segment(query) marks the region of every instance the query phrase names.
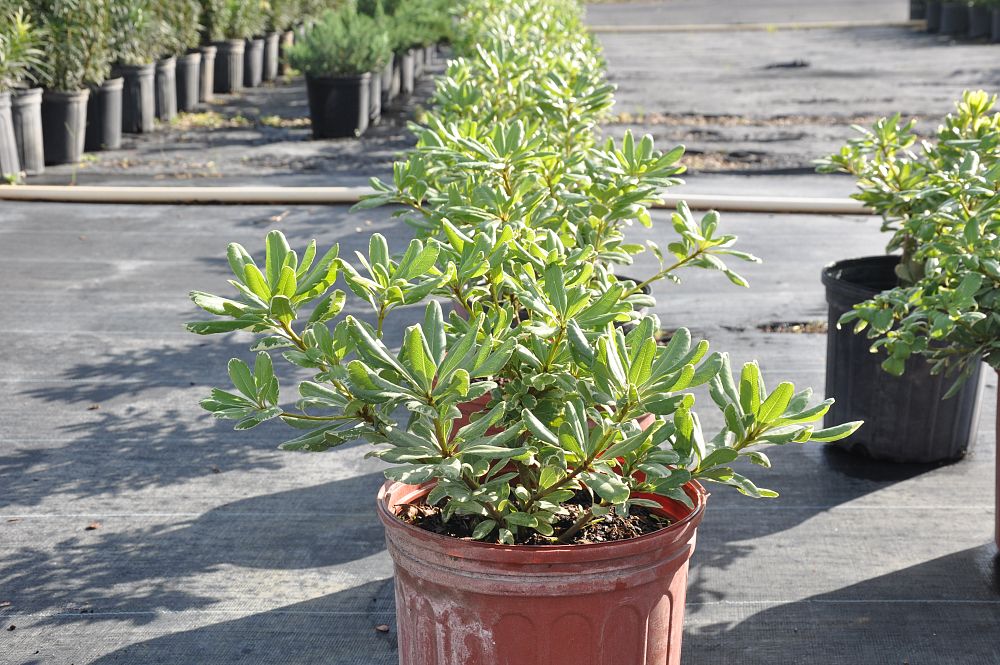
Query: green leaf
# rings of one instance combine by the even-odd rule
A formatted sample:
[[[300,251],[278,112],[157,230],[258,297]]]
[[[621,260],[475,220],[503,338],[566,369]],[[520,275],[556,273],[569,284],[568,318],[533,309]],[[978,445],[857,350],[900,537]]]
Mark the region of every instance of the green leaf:
[[[757,420],[762,423],[768,424],[777,420],[782,416],[795,392],[794,385],[788,382],[781,382],[776,388],[761,405],[757,415]]]
[[[522,411],[522,420],[527,429],[536,437],[540,440],[551,445],[555,446],[559,445],[559,438],[527,408]]]
[[[255,403],[257,400],[257,392],[253,374],[247,364],[240,359],[234,358],[228,362],[228,372],[233,384],[242,394]]]
[[[809,440],[820,442],[833,442],[844,439],[852,434],[863,425],[863,421],[855,421],[828,428],[813,431]]]

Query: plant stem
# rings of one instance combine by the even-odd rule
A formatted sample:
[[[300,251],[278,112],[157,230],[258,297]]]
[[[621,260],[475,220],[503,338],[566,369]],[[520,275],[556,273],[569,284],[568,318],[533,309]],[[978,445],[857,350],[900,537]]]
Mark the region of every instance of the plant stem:
[[[569,527],[558,536],[555,542],[565,543],[576,534],[590,522],[594,519],[592,508],[589,508]]]

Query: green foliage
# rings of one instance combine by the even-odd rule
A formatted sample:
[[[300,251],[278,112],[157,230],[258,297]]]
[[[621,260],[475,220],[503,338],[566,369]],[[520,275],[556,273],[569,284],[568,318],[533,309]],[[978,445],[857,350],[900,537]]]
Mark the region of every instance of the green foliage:
[[[160,57],[163,51],[166,29],[161,17],[157,12],[158,6],[156,0],[114,0],[109,2],[111,27],[111,47],[113,59],[117,63],[127,65],[141,65],[150,63]]]
[[[682,487],[693,479],[729,485],[752,498],[776,496],[739,472],[747,465],[770,466],[762,447],[844,439],[859,423],[814,430],[833,400],[813,403],[810,392],[782,382],[769,392],[756,364],[746,364],[735,377],[728,358],[681,327],[665,346],[656,343],[659,321],[638,311],[656,303],[641,288],[690,267],[718,271],[740,286],[747,284],[724,260],[757,260],[735,249],[735,237],[720,232],[717,212],[696,219],[686,205],[678,206],[665,247],[650,245],[661,267],[641,284],[619,278],[614,271],[646,248],[625,241],[626,226],[653,223],[649,210],[663,188],[678,183],[682,148],[659,152],[649,137],[597,144],[597,123],[614,101],[593,42],[582,24],[580,6],[565,0],[472,0],[460,8],[457,46],[461,57],[449,65],[424,126],[414,126],[419,145],[394,167],[393,183],[374,182],[378,192],[359,207],[398,203],[418,236],[396,255],[382,235],[373,235],[366,254],[340,258],[336,248],[318,260],[315,242],[298,255],[279,231],[268,233],[262,265],[238,244],[228,248],[235,298],[192,292],[193,302],[217,318],[188,325],[198,335],[244,330],[256,334],[254,367],[236,359],[229,365],[234,391],[214,390],[202,406],[243,429],[277,418],[299,431],[283,448],[319,452],[362,437],[377,447],[372,454],[391,464],[386,476],[405,483],[435,482],[427,501],[442,507],[443,517],[473,516],[477,540],[520,544],[536,535],[551,542],[567,541],[592,519],[650,504],[646,494],[690,502]],[[296,406],[284,407],[269,353],[313,374],[298,384]],[[422,322],[406,329],[401,340],[386,340],[384,322],[394,310],[426,302]],[[694,409],[694,388],[706,386],[722,424],[706,434]],[[554,523],[578,491],[589,495],[583,516],[557,533]],[[343,313],[348,291],[372,309],[371,321]],[[463,419],[462,408],[478,412]]]
[[[29,8],[45,37],[43,44],[45,68],[39,69],[39,80],[46,88],[64,91],[78,91],[88,83],[98,83],[104,80],[109,72],[112,53],[109,37],[113,32],[110,8],[118,4],[109,0],[34,0]]]
[[[201,20],[202,11],[201,0],[155,0],[152,7],[154,19],[157,23],[159,34],[157,40],[159,44],[159,56],[182,55],[199,44],[202,29]]]
[[[889,249],[901,248],[904,254],[898,271],[901,285],[859,305],[840,320],[873,339],[873,351],[885,352],[884,369],[894,374],[902,374],[910,357],[921,354],[931,361],[933,371],[956,369],[963,371],[956,388],[982,355],[993,368],[1000,368],[1000,292],[996,287],[1000,278],[1000,183],[1000,114],[995,113],[996,97],[982,91],[966,92],[938,129],[936,142],[922,142],[917,152],[912,122],[902,123],[898,115],[877,122],[875,128],[823,163],[826,170],[841,170],[858,176],[861,192],[855,196],[881,213],[893,236]]]
[[[265,0],[262,4],[266,21],[266,30],[269,32],[283,32],[291,29],[295,22],[302,17],[302,3],[298,0]]]
[[[36,24],[26,12],[24,7],[8,1],[0,3],[0,91],[7,91],[25,81],[34,80],[35,73],[44,69],[44,51],[42,47],[43,35]]]
[[[375,71],[387,62],[391,54],[387,35],[376,20],[355,10],[352,5],[336,11],[329,11],[322,15],[288,51],[287,57],[292,67],[308,75],[316,77],[355,75]]]
[[[449,41],[452,29],[452,23],[449,11],[451,0],[401,0],[388,6],[381,5],[389,17],[390,35],[393,52],[402,53],[410,49],[426,46],[441,42]],[[374,16],[378,9],[371,9]]]
[[[206,41],[213,42],[249,38],[261,33],[265,27],[266,19],[265,9],[258,0],[201,0],[203,11],[202,15],[203,31]]]

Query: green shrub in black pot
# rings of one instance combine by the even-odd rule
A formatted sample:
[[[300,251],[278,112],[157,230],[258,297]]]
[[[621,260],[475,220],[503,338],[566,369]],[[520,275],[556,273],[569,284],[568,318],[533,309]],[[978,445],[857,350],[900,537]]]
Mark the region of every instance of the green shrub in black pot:
[[[45,90],[42,103],[42,118],[45,160],[47,164],[75,163],[79,161],[83,153],[87,120],[87,105],[90,93],[87,83],[104,79],[109,55],[107,25],[108,4],[101,0],[38,0],[32,5],[44,35],[45,66],[41,78]]]
[[[42,64],[43,52],[40,48],[40,34],[35,25],[22,8],[0,2],[0,176],[5,181],[15,181],[20,179],[20,174],[26,160],[22,159],[25,146],[31,150],[30,158],[42,149],[40,123],[35,124],[37,135],[27,137],[32,145],[24,146],[24,140],[18,141],[12,109],[12,90],[23,85]],[[39,95],[34,92],[33,98]],[[34,106],[36,113],[39,107]]]
[[[156,111],[156,93],[155,89],[156,59],[160,55],[162,39],[162,29],[155,12],[152,0],[114,0],[111,4],[111,43],[116,73],[124,79],[122,101],[122,130],[127,133],[147,133],[153,130]]]
[[[352,5],[337,11],[328,11],[288,50],[289,64],[305,74],[314,139],[359,136],[369,127],[371,73],[389,54],[389,38],[373,18],[358,13]]]
[[[935,140],[919,140],[914,121],[903,121],[899,114],[880,120],[837,153],[821,161],[821,170],[851,174],[857,179],[859,191],[853,197],[883,217],[883,230],[891,234],[886,255],[849,259],[826,267],[822,276],[830,306],[826,393],[838,395],[838,406],[831,419],[850,413],[870,413],[872,426],[854,441],[852,449],[881,460],[923,463],[953,461],[962,457],[976,437],[980,399],[981,358],[974,353],[960,353],[963,382],[947,376],[948,362],[937,362],[955,343],[940,334],[950,322],[936,315],[925,335],[913,336],[911,327],[900,333],[889,330],[906,306],[892,307],[886,294],[909,294],[936,271],[940,258],[936,242],[952,240],[951,225],[971,215],[987,220],[996,215],[995,184],[972,183],[965,176],[966,172],[996,174],[1000,169],[1000,114],[992,113],[996,99],[981,91],[966,93],[940,126]],[[890,339],[873,342],[856,333],[866,328]],[[856,322],[861,311],[864,323],[853,331],[840,323]],[[968,237],[969,246],[979,246],[977,238]]]
[[[214,93],[231,93],[241,91],[244,86],[244,62],[247,39],[251,38],[260,28],[261,13],[258,3],[242,0],[203,0],[203,21],[205,34],[216,49],[214,77]]]
[[[298,17],[299,3],[295,0],[268,0],[264,5],[265,29],[264,35],[265,41],[264,52],[263,81],[275,81],[278,77],[280,68],[282,44],[291,45],[293,39],[292,26]]]
[[[173,82],[169,80],[169,66],[161,66],[162,77],[158,76],[157,89],[158,115],[163,119],[169,119],[172,111],[192,111],[198,103],[200,91],[201,53],[198,47],[201,35],[201,0],[156,0],[156,12],[162,36],[162,63],[173,58],[174,62]]]

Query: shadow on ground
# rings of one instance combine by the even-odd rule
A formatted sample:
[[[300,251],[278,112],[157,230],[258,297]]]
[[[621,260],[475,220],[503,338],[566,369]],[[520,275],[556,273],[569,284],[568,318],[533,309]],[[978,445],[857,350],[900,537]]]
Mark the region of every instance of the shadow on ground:
[[[137,528],[121,527],[136,522],[108,518],[99,530],[83,533],[76,521],[66,528],[66,536],[57,542],[11,548],[0,567],[0,588],[16,612],[60,613],[48,622],[124,620],[142,624],[155,620],[157,611],[175,612],[206,607],[221,600],[197,577],[232,567],[279,571],[305,570],[340,565],[374,555],[383,550],[383,529],[374,515],[373,498],[384,478],[377,472],[306,488],[271,494],[228,503],[191,519],[162,522]],[[157,522],[155,515],[145,521]]]

